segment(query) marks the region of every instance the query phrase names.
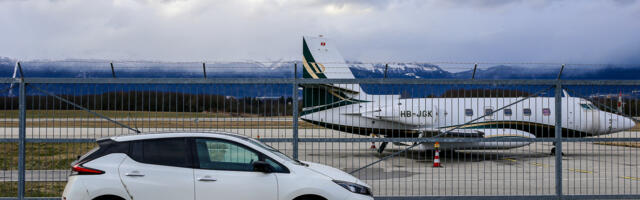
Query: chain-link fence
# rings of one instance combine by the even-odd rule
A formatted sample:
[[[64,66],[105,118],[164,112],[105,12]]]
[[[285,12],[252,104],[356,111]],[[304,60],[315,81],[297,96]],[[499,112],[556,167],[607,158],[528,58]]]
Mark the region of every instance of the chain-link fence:
[[[637,122],[640,81],[520,80],[381,79],[218,78],[214,79],[196,78],[9,78],[0,80],[0,138],[0,196],[8,198],[59,197],[66,183],[72,161],[95,146],[95,139],[114,136],[163,132],[229,132],[258,139],[300,160],[325,164],[350,173],[372,186],[376,199],[458,198],[462,197],[477,198],[640,198],[639,143]]]

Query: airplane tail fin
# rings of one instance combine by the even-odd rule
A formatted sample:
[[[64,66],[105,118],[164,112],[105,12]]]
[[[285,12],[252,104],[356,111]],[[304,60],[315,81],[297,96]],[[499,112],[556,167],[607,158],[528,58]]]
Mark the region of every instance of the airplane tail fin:
[[[14,66],[14,71],[12,77],[13,78],[15,79],[17,76],[18,69],[19,65],[18,67],[18,62],[16,62]],[[13,97],[14,96],[13,94],[13,90],[9,90],[9,97]],[[12,84],[11,82],[10,88],[14,86],[13,82]]]
[[[322,36],[314,37],[309,37],[305,36],[303,39],[303,58],[302,62],[303,66],[303,79],[355,79],[355,78],[348,65],[337,49],[334,43],[330,40]],[[339,106],[346,105],[363,101],[357,99],[366,95],[362,90],[358,84],[316,84],[312,85],[302,85],[303,89],[303,115],[313,112]]]
[[[303,78],[324,79],[328,78],[331,79],[353,79],[355,78],[345,61],[337,49],[334,43],[325,37],[320,36],[316,37],[303,37]]]

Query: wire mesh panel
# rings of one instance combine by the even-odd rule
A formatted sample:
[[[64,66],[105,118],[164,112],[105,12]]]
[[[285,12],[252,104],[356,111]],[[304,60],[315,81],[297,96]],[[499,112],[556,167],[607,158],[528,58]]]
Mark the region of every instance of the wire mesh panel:
[[[559,195],[620,195],[611,197],[634,197],[638,195],[637,138],[637,124],[638,84],[633,82],[617,85],[606,82],[571,81],[567,82],[545,81],[482,81],[371,79],[354,80],[254,79],[222,80],[122,79],[72,79],[67,80],[33,79],[27,81],[24,101],[26,110],[25,187],[27,197],[58,197],[64,187],[72,161],[96,146],[94,139],[113,136],[165,132],[201,132],[222,131],[260,139],[282,152],[306,161],[328,165],[350,173],[371,186],[376,197],[434,197],[455,196],[508,197],[521,196],[553,198]],[[16,196],[18,183],[19,119],[17,87],[3,92],[1,106],[2,138],[0,150],[8,153],[1,155],[2,196]],[[12,87],[7,82],[0,89]]]
[[[124,135],[170,132],[222,132],[233,133],[253,138],[267,139],[292,138],[292,84],[118,84],[34,83],[28,85],[26,102],[27,114],[26,132],[27,136],[26,157],[26,196],[59,197],[70,173],[70,163],[96,146],[95,139]],[[291,143],[276,142],[269,145],[284,151],[291,150]],[[12,126],[7,128],[13,131],[11,137],[17,138],[17,126]],[[6,163],[11,167],[16,164]]]
[[[564,103],[568,113],[562,120],[568,122],[563,126],[572,129],[567,131],[567,137],[578,137],[586,135],[588,140],[571,140],[563,144],[563,157],[565,177],[563,187],[565,194],[576,195],[623,195],[640,193],[638,159],[638,121],[638,91],[640,87],[636,85],[565,85],[566,94]]]
[[[155,132],[180,131],[223,131],[232,132],[250,137],[277,137],[283,130],[291,128],[291,85],[260,85],[254,84],[234,85],[230,84],[200,85],[100,84],[30,84],[31,96],[27,99],[31,126],[30,138],[87,138],[91,139],[121,135]],[[250,94],[242,93],[248,90],[255,91],[259,88],[258,93]],[[259,132],[253,129],[268,128]]]
[[[307,129],[300,132],[301,141],[319,141],[300,144],[300,159],[330,165],[353,174],[372,186],[376,196],[489,196],[512,195],[555,195],[555,157],[550,154],[553,144],[550,140],[554,135],[553,121],[554,97],[550,86],[538,85],[476,85],[410,84],[391,84],[342,85],[343,93],[303,85],[303,106],[301,119],[317,125],[315,129]]]
[[[0,197],[13,197],[17,196],[17,190],[18,186],[17,182],[18,176],[17,172],[18,166],[18,141],[11,136],[16,135],[18,131],[13,127],[17,127],[18,119],[18,91],[17,84],[13,84],[5,82],[1,82],[0,85],[0,139],[0,158]]]

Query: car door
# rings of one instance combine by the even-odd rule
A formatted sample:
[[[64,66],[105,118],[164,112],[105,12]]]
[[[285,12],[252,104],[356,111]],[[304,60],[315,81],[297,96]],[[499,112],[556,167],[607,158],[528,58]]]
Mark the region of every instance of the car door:
[[[134,142],[131,148],[130,157],[125,159],[119,168],[119,172],[121,180],[132,199],[138,199],[142,200],[151,199],[194,199],[194,184],[191,149],[188,144],[188,140],[184,138],[169,138],[167,139],[157,139]]]
[[[197,167],[194,171],[196,200],[227,200],[231,199],[244,200],[253,200],[257,199],[266,200],[274,200],[278,198],[278,189],[277,180],[274,173],[253,172],[252,162],[260,160],[261,156],[258,152],[244,145],[235,142],[217,139],[198,138],[194,140]]]

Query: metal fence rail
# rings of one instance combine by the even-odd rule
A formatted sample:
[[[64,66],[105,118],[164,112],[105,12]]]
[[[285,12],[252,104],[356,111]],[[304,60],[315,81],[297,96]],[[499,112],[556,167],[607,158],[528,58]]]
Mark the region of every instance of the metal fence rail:
[[[0,199],[53,199],[50,193],[61,192],[68,174],[68,163],[92,147],[96,138],[130,134],[173,131],[226,131],[259,139],[296,158],[329,165],[351,173],[372,186],[377,199],[455,199],[459,198],[486,199],[520,198],[525,199],[640,199],[639,141],[638,127],[609,134],[574,137],[590,131],[581,132],[582,127],[600,128],[614,132],[614,120],[622,120],[603,114],[603,126],[594,127],[596,112],[583,110],[595,109],[631,118],[638,116],[638,97],[625,97],[622,103],[615,94],[631,93],[640,88],[639,80],[599,81],[575,80],[458,80],[410,79],[283,79],[255,78],[248,79],[82,78],[32,78],[12,79],[0,79],[1,115],[0,151],[6,152],[0,165]],[[413,104],[423,110],[434,110],[428,123],[452,124],[436,133],[432,130],[417,131],[421,134],[396,131],[407,129],[401,124],[391,124],[387,135],[381,127],[362,130],[324,122],[336,112],[361,113],[385,108],[377,105],[337,110],[324,114],[316,121],[308,119],[311,114],[305,112],[305,96],[299,96],[299,87],[314,84],[341,84],[356,90],[363,88],[382,88],[379,93],[404,96],[400,98],[368,97],[368,101],[389,105]],[[486,133],[496,129],[515,129],[541,134],[534,137],[487,137]],[[434,150],[429,148],[436,142],[446,145],[470,144],[440,151],[443,168],[432,168]],[[545,126],[501,121],[507,114],[516,118],[529,120],[538,116]],[[479,144],[503,145],[527,142],[521,147],[495,150],[489,146],[472,146]],[[361,121],[335,114],[343,121],[355,124],[379,124],[383,121]],[[442,101],[440,109],[419,100],[422,96]],[[458,135],[479,126],[486,136]],[[253,96],[244,96],[242,90],[259,88],[262,92]],[[457,116],[452,113],[457,105],[470,105]],[[311,96],[310,102],[325,102],[327,97]],[[567,100],[567,94],[580,99],[573,103]],[[379,149],[384,144],[388,149],[379,153],[371,147]],[[621,112],[615,110],[619,103],[624,105]],[[406,111],[393,107],[392,113]],[[582,105],[589,101],[597,108]]]

